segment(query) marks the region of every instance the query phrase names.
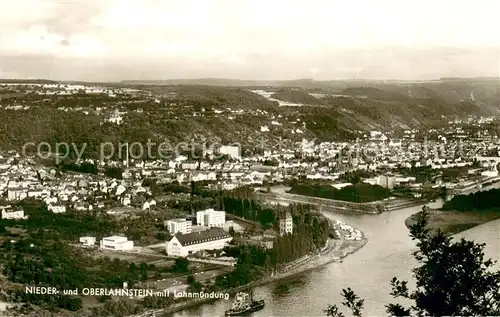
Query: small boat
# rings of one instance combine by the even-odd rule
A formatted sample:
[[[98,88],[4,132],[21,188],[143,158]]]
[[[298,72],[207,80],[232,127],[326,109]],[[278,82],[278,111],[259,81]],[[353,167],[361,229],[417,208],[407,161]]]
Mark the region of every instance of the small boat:
[[[230,309],[225,312],[225,316],[241,316],[253,312],[260,310],[265,306],[264,300],[254,300],[252,292],[248,293],[244,292],[238,292],[235,297],[233,301],[231,309]]]

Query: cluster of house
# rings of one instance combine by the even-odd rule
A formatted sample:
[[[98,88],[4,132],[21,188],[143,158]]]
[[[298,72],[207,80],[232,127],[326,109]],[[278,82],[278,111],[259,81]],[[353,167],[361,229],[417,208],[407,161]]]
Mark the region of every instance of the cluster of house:
[[[278,161],[278,166],[267,166],[259,165],[259,158],[241,158],[238,147],[228,146],[221,150],[239,160],[210,163],[205,161],[189,162],[187,157],[180,156],[168,161],[137,162],[134,167],[126,169],[123,180],[112,179],[101,176],[85,174],[64,174],[56,176],[57,172],[53,169],[41,167],[15,153],[5,158],[0,156],[0,191],[9,203],[28,198],[42,199],[47,205],[50,212],[63,213],[69,208],[76,210],[102,210],[112,205],[137,206],[143,210],[153,209],[157,202],[149,197],[152,189],[142,185],[142,179],[152,176],[160,182],[168,182],[174,180],[185,183],[191,180],[213,180],[227,190],[246,184],[261,184],[266,180],[271,182],[294,178],[305,174],[307,178],[332,179],[332,186],[339,188],[350,185],[349,183],[335,184],[334,180],[338,178],[341,172],[333,172],[331,164],[337,163],[332,161],[323,166],[317,162],[300,161],[291,153],[274,154],[267,151],[264,156]],[[498,165],[500,157],[475,155],[473,159],[479,163],[480,168],[469,168],[469,173],[452,183],[444,183],[436,181],[436,186],[451,188],[474,186],[477,178],[498,178]],[[413,177],[406,177],[395,175],[379,175],[365,180],[364,182],[389,188],[405,184],[416,189],[422,185]],[[462,167],[472,165],[472,159],[460,159],[426,158],[408,166],[429,166],[433,168]],[[221,228],[228,231],[231,226],[236,232],[240,225],[218,221],[216,213],[209,213],[207,221],[199,219],[194,223],[211,228]],[[400,164],[385,162],[400,145],[385,145],[390,150],[382,155],[379,160],[380,166],[397,168]],[[2,219],[25,219],[24,211],[3,208]],[[301,143],[305,149],[310,148],[315,150],[329,148],[323,143],[318,145],[305,140]],[[350,159],[351,169],[355,170],[363,166],[361,158]],[[190,233],[170,225],[169,231],[173,233]],[[270,242],[262,238],[260,243],[268,246]],[[411,158],[420,155],[417,151],[412,151]],[[267,231],[266,236],[271,237],[272,233]],[[180,220],[178,226],[186,221]],[[414,195],[420,194],[416,190]]]
[[[283,180],[283,172],[276,167],[264,166],[262,164],[264,158],[259,159],[255,158],[242,158],[239,156],[240,148],[232,146],[223,146],[217,150],[228,154],[231,160],[214,162],[202,161],[190,161],[187,157],[182,155],[170,160],[160,160],[144,162],[131,160],[128,162],[124,162],[127,166],[123,175],[123,179],[138,179],[152,177],[156,179],[159,184],[171,183],[175,181],[179,183],[187,183],[191,181],[217,181],[220,188],[230,190],[240,186],[249,185],[261,185],[266,181],[278,181]],[[238,160],[232,160],[238,158]]]
[[[151,194],[150,188],[142,186],[142,181],[138,179],[116,180],[97,175],[85,174],[71,174],[65,173],[58,176],[55,169],[39,167],[30,160],[16,154],[6,158],[0,157],[0,192],[8,202],[18,201],[28,198],[43,200],[51,211],[55,213],[65,213],[68,207],[77,210],[95,210],[104,209],[111,198],[114,203],[124,206],[136,205],[144,210],[152,209],[156,205],[156,201],[150,198],[144,199]]]
[[[80,175],[66,175],[63,180],[43,181],[37,179],[36,172],[42,174],[44,169],[35,172],[35,176],[18,181],[10,179],[2,186],[6,194],[7,201],[18,201],[27,198],[34,198],[43,200],[47,205],[49,210],[55,213],[65,213],[68,206],[76,210],[92,210],[105,208],[105,204],[106,196],[111,195],[116,198],[117,202],[124,206],[128,206],[132,204],[134,196],[141,193],[148,193],[148,189],[142,186],[140,182],[133,183],[122,180],[122,181],[107,179],[96,180],[89,176]],[[142,203],[142,209],[145,210],[152,208],[156,203],[155,199],[150,199]],[[91,201],[88,197],[92,197]]]
[[[304,139],[296,147],[277,151],[265,150],[264,155],[251,157],[241,157],[240,147],[231,145],[223,146],[218,149],[219,153],[228,155],[232,159],[225,161],[190,161],[186,156],[179,156],[170,160],[138,161],[127,162],[122,181],[93,175],[73,174],[65,174],[61,177],[56,177],[56,170],[38,167],[18,154],[6,158],[0,157],[0,189],[9,201],[21,200],[28,197],[43,199],[54,213],[64,213],[68,207],[78,210],[92,210],[105,208],[105,196],[112,195],[116,203],[125,206],[136,204],[135,197],[151,194],[150,188],[142,186],[142,180],[146,178],[155,178],[158,183],[169,183],[175,181],[186,184],[191,181],[213,181],[218,188],[230,190],[243,185],[261,185],[267,182],[278,182],[302,176],[311,179],[323,179],[335,182],[346,171],[366,170],[371,171],[426,166],[436,169],[471,166],[474,160],[480,160],[482,165],[481,176],[488,177],[498,177],[498,157],[475,156],[467,158],[452,157],[456,148],[452,141],[448,142],[440,156],[430,151],[424,152],[425,145],[432,148],[433,144],[405,144],[392,140],[381,142],[349,143],[323,142],[318,144]],[[412,178],[380,175],[364,181],[390,188],[402,184],[418,183]],[[365,155],[348,155],[342,154],[346,147],[364,154],[373,152],[368,162]],[[143,210],[150,209],[157,203],[153,200],[139,201]],[[312,156],[325,162],[304,160],[296,156],[297,150],[306,156]],[[479,149],[486,150],[491,149],[491,142],[475,142]],[[264,166],[264,161],[276,161],[276,166]],[[464,150],[469,146],[474,150],[473,145],[466,143]],[[373,137],[379,137],[378,133],[373,133]]]
[[[174,181],[185,184],[191,181],[213,181],[218,188],[230,190],[243,185],[261,185],[265,182],[278,182],[303,176],[309,179],[326,179],[332,181],[332,186],[340,188],[350,183],[335,184],[340,175],[347,171],[366,170],[370,171],[427,166],[433,169],[441,169],[470,166],[475,161],[479,161],[481,169],[471,169],[468,176],[452,184],[435,184],[448,187],[460,186],[474,180],[479,176],[485,178],[498,178],[499,156],[482,156],[454,157],[457,150],[481,152],[495,150],[498,146],[498,140],[465,140],[461,143],[441,137],[438,141],[415,142],[407,143],[386,137],[382,132],[372,131],[365,142],[326,142],[318,143],[304,139],[293,147],[279,150],[266,150],[262,156],[242,157],[239,146],[228,145],[218,148],[218,152],[229,156],[232,160],[222,161],[190,161],[185,155],[168,160],[144,161],[126,162],[122,181],[101,176],[80,174],[66,174],[58,175],[55,169],[41,168],[32,161],[15,153],[6,158],[0,157],[0,191],[5,197],[7,201],[12,202],[31,197],[45,201],[49,210],[55,213],[64,213],[68,207],[77,210],[93,210],[106,208],[109,201],[114,205],[136,205],[147,211],[156,205],[156,200],[149,198],[151,189],[142,185],[143,178],[156,178],[157,183],[168,183]],[[395,175],[379,175],[365,180],[364,182],[389,188],[404,184],[415,187],[420,185],[415,177],[406,177]],[[295,152],[301,152],[302,156],[312,156],[321,160],[304,160],[297,156]],[[273,161],[277,164],[272,166],[262,165],[266,161]],[[20,219],[24,217],[17,214],[5,217]],[[412,139],[415,131],[406,131]],[[433,151],[432,147],[440,147],[438,152]],[[218,227],[209,223],[207,227]],[[346,148],[349,148],[348,154],[344,153]],[[177,229],[170,232],[182,232]]]
[[[460,168],[472,165],[477,156],[459,157],[455,156],[458,145],[449,142],[446,147],[442,148],[443,143],[435,142],[405,144],[401,141],[390,140],[379,143],[373,141],[361,143],[335,142],[327,142],[317,143],[304,139],[292,148],[277,150],[266,150],[262,156],[254,157],[241,157],[238,146],[226,146],[220,149],[236,160],[223,162],[210,163],[205,161],[190,162],[187,157],[180,156],[170,161],[142,162],[136,163],[129,171],[140,169],[144,175],[153,175],[161,182],[167,183],[173,181],[184,183],[191,181],[217,181],[219,186],[229,190],[243,185],[262,184],[266,181],[273,182],[278,182],[300,176],[304,176],[309,179],[322,179],[334,181],[340,177],[344,172],[362,170],[375,172],[381,170],[417,167],[430,167],[434,169]],[[392,187],[396,183],[401,182],[406,183],[416,181],[409,179],[380,180],[370,180],[386,187]],[[461,148],[465,151],[473,151],[486,150],[491,147],[478,142],[478,148],[468,143]],[[496,172],[496,166],[485,166],[483,175],[493,177]],[[317,161],[306,161],[296,156],[297,151],[301,152],[302,156],[315,157]],[[261,164],[266,161],[275,161],[275,166],[265,166]],[[433,147],[439,148],[439,152],[432,150]],[[351,149],[345,154],[345,148]]]

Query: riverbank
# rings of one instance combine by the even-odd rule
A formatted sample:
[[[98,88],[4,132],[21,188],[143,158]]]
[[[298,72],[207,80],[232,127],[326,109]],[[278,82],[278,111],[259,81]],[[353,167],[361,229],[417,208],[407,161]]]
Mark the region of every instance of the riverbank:
[[[225,292],[232,294],[259,286],[290,278],[321,267],[334,262],[341,262],[343,258],[355,252],[363,247],[368,241],[364,234],[349,226],[342,224],[345,229],[342,229],[338,223],[332,221],[332,225],[336,228],[340,236],[339,239],[328,239],[327,244],[319,254],[313,255],[308,255],[301,258],[288,265],[286,271],[272,275],[258,281],[229,290]],[[167,308],[155,311],[156,316],[165,316],[206,303],[214,301],[214,299],[195,299],[174,304]],[[360,235],[357,240],[353,238],[353,232],[359,232]],[[146,314],[138,316],[147,316]]]
[[[484,211],[465,212],[453,211],[429,210],[429,225],[431,232],[435,232],[439,229],[447,235],[452,235],[469,229],[474,227],[500,218],[500,211],[490,211],[492,210]],[[405,220],[405,224],[408,228],[411,224],[415,223],[418,213],[412,215]]]

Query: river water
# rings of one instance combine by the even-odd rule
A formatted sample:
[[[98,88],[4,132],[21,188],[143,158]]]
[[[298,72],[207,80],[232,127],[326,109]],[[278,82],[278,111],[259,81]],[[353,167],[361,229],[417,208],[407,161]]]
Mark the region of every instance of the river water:
[[[330,304],[342,302],[342,298],[340,294],[343,288],[350,287],[361,297],[365,299],[364,316],[386,316],[384,304],[395,301],[390,296],[390,281],[392,277],[410,281],[411,288],[411,269],[417,265],[410,252],[415,249],[415,245],[409,236],[409,232],[405,225],[405,219],[422,208],[418,206],[389,212],[376,215],[351,215],[328,213],[328,217],[341,220],[364,232],[368,238],[368,243],[360,250],[344,259],[343,263],[333,263],[293,278],[287,281],[281,281],[255,288],[253,296],[263,298],[267,301],[265,308],[251,316],[324,316],[323,310]],[[486,244],[486,256],[500,262],[500,219],[471,229],[457,235],[457,239],[462,237]],[[230,307],[230,302],[222,300],[211,304],[207,304],[174,314],[174,316],[224,316],[224,311]],[[442,204],[442,200],[429,205],[432,208],[439,208]]]

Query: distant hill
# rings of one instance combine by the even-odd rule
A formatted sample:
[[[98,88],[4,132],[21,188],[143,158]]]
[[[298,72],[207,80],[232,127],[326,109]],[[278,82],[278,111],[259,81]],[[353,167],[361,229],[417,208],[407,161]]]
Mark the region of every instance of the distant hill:
[[[14,104],[19,100],[26,100],[33,107],[28,111],[14,112],[5,108],[0,108],[0,147],[15,144],[19,146],[24,142],[58,140],[60,135],[69,134],[70,139],[85,139],[96,144],[109,140],[143,140],[167,137],[172,140],[188,140],[196,135],[202,135],[208,138],[218,136],[228,141],[237,141],[247,145],[259,143],[261,131],[268,127],[270,131],[263,134],[270,138],[315,138],[327,140],[344,140],[354,138],[364,131],[375,130],[386,131],[396,129],[428,129],[438,127],[451,120],[465,118],[471,115],[480,116],[491,116],[500,114],[500,80],[496,78],[446,79],[425,82],[360,80],[315,81],[310,79],[302,79],[290,81],[250,81],[209,78],[194,80],[146,81],[127,81],[120,83],[99,84],[105,86],[139,88],[151,92],[152,97],[139,97],[133,102],[124,103],[116,98],[107,99],[102,96],[71,96],[54,98],[53,104],[45,104],[46,96],[25,95],[10,86],[0,96],[3,105]],[[66,115],[57,110],[60,105],[71,107],[85,105],[92,114],[97,106],[104,106],[115,103],[120,104],[129,110],[122,126],[102,125],[97,114],[82,116]],[[302,107],[282,106],[251,90],[263,89],[275,99],[306,105]],[[42,80],[6,80],[14,83],[56,83],[58,82]],[[323,98],[316,98],[311,93],[323,94]],[[139,107],[145,111],[136,112]]]
[[[198,79],[181,79],[159,80],[126,80],[121,82],[122,84],[129,85],[193,85],[216,86],[245,87],[275,86],[288,86],[286,87],[301,86],[307,84],[313,83],[315,82],[311,79],[283,80],[273,80],[269,81],[253,80],[248,80],[208,78],[202,78]]]
[[[289,86],[267,86],[259,82],[260,87],[275,99],[306,105],[301,107],[284,106],[252,91],[257,86],[189,85],[131,84],[117,83],[101,84],[111,87],[135,87],[151,92],[130,98],[126,96],[108,97],[101,95],[89,95],[47,97],[43,95],[27,94],[15,87],[5,87],[0,95],[2,106],[0,110],[0,148],[19,148],[27,142],[56,142],[74,140],[96,145],[108,142],[118,143],[124,140],[144,143],[148,140],[158,141],[166,138],[172,142],[220,138],[222,143],[239,142],[248,148],[264,145],[274,149],[282,138],[299,141],[303,138],[323,140],[351,140],[371,130],[390,131],[416,128],[426,130],[439,127],[451,120],[465,118],[471,115],[482,116],[498,115],[500,108],[500,82],[496,79],[474,79],[434,81],[430,82],[343,81],[318,82],[305,79],[287,82]],[[103,118],[96,108],[119,107],[126,112],[121,126],[103,122]],[[61,106],[72,108],[85,107],[87,114],[83,115],[58,110]],[[9,110],[6,106],[19,104],[19,100],[29,104],[31,108],[20,111]],[[322,98],[311,96],[312,92],[324,94]],[[99,149],[88,149],[98,154]],[[34,81],[39,82],[55,83],[51,81]],[[276,140],[270,143],[266,140]]]
[[[375,100],[379,100],[396,101],[405,102],[409,101],[410,97],[394,91],[379,89],[381,88],[365,87],[351,87],[346,89],[341,92],[342,95],[346,95],[354,97],[371,99]]]
[[[413,81],[395,80],[391,81],[369,80],[350,80],[316,81],[308,79],[289,81],[244,81],[225,79],[207,79],[176,81],[155,81],[155,85],[145,85],[142,80],[140,87],[156,92],[176,91],[185,98],[189,98],[207,106],[222,107],[227,106],[244,108],[277,107],[263,97],[248,91],[258,88],[271,93],[272,98],[293,103],[303,104],[308,106],[286,110],[289,107],[279,107],[276,111],[283,114],[291,111],[302,118],[302,122],[307,123],[307,132],[318,138],[351,137],[353,131],[359,130],[364,131],[372,129],[382,130],[437,127],[450,120],[464,118],[470,115],[487,116],[500,114],[500,80],[495,78],[465,78],[460,80],[454,79],[444,79],[432,81]],[[323,93],[325,98],[316,98],[309,93]],[[184,83],[184,85],[160,85],[163,83]],[[231,87],[222,87],[221,84],[231,84]],[[189,86],[185,83],[197,83]],[[202,83],[219,85],[201,85]]]

